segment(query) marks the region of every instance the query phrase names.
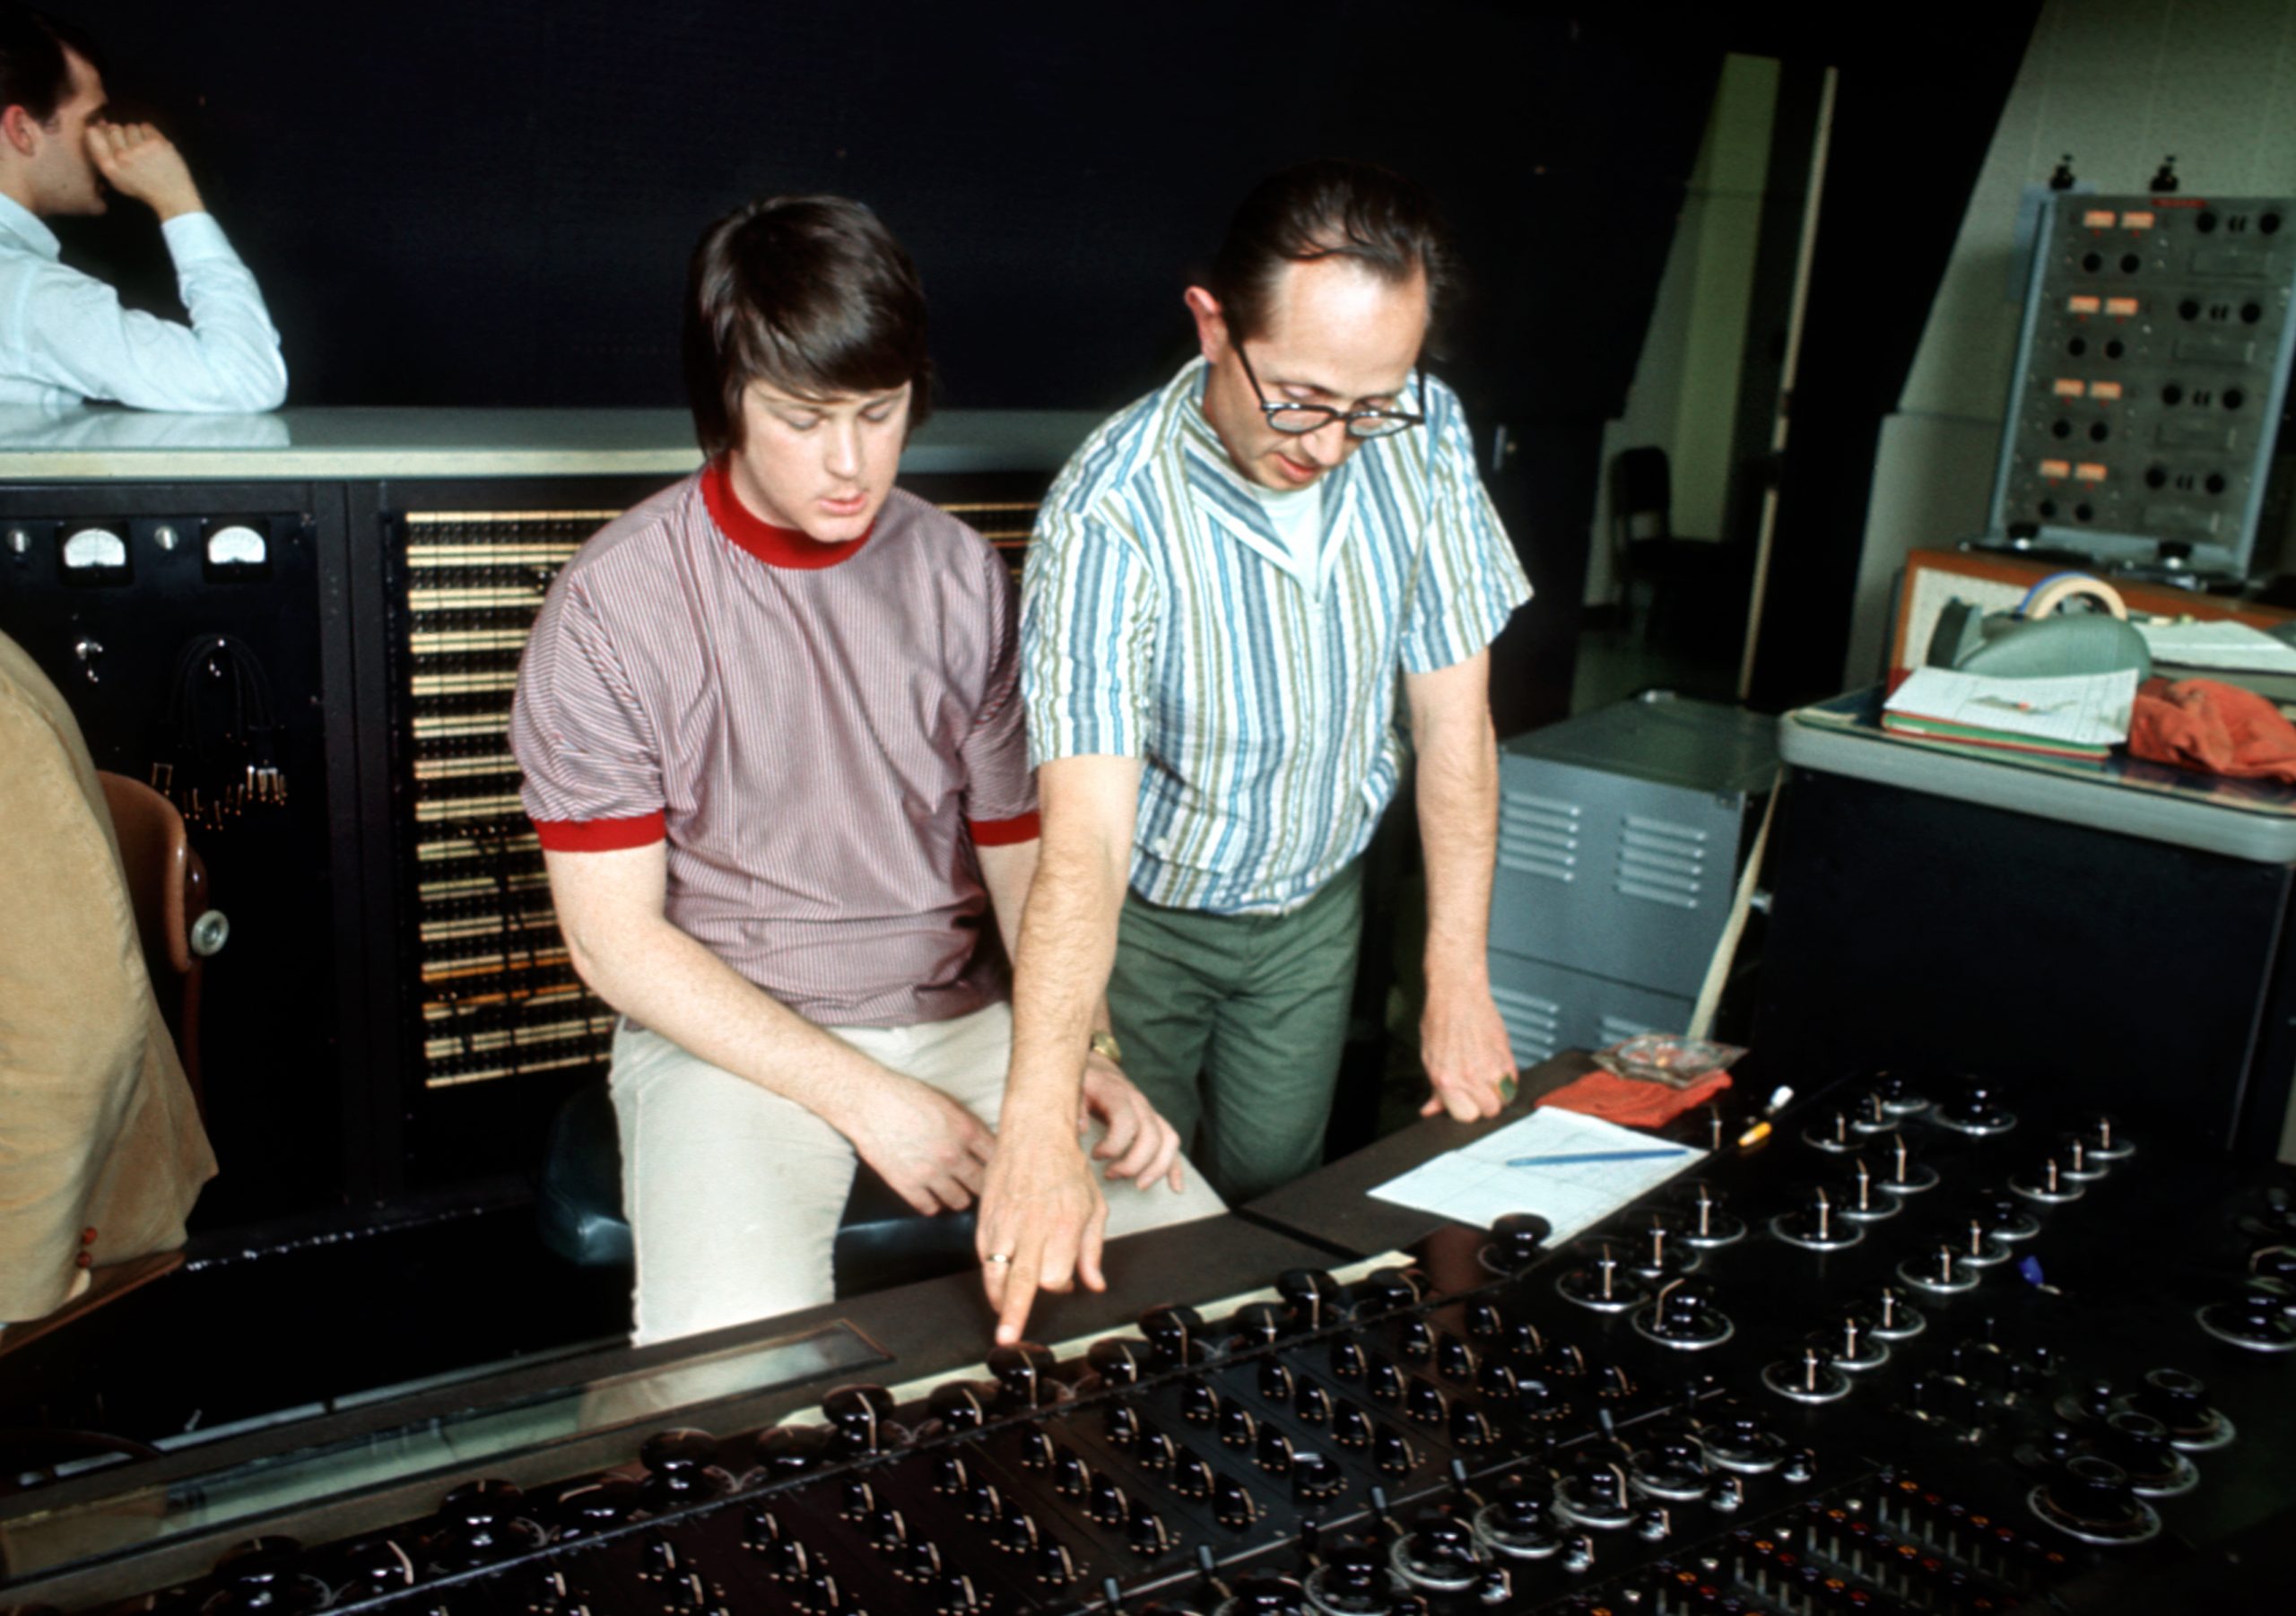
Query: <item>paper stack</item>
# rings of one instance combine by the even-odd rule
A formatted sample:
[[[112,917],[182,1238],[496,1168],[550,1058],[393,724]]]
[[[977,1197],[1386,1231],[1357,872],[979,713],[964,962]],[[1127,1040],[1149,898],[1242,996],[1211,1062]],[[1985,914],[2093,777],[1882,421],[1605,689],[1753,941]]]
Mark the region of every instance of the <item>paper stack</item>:
[[[1914,672],[1885,702],[1882,726],[1893,734],[1967,746],[1998,749],[2083,760],[2100,760],[2126,740],[2138,677],[2135,669],[2092,675],[2003,678],[1926,666]]]

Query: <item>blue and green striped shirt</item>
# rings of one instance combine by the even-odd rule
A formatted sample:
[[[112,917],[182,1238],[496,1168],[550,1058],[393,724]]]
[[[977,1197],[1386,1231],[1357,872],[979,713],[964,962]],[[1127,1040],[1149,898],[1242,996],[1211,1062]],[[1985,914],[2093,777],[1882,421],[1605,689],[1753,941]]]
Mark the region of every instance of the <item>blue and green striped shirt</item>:
[[[1206,367],[1198,359],[1166,387],[1106,421],[1070,461],[1042,506],[1024,573],[1022,672],[1033,760],[1091,754],[1140,757],[1144,763],[1131,878],[1135,891],[1157,905],[1226,914],[1281,913],[1300,905],[1365,847],[1398,779],[1405,744],[1397,722],[1399,675],[1455,665],[1488,646],[1531,589],[1476,472],[1472,445],[1456,395],[1430,378],[1427,426],[1366,443],[1325,478],[1321,540],[1313,583],[1293,574],[1271,520],[1200,411]]]

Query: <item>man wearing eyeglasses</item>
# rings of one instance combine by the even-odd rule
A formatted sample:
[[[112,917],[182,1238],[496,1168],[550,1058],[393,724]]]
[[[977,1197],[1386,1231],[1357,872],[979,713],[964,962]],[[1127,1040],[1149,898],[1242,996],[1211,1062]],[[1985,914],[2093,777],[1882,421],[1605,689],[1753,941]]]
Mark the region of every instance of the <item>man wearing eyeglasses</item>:
[[[1073,1150],[1074,1096],[1086,1061],[1115,1060],[1187,1140],[1201,1129],[1198,1162],[1235,1203],[1318,1166],[1348,1018],[1361,928],[1361,856],[1412,752],[1429,894],[1428,1001],[1421,1031],[1433,1115],[1490,1116],[1509,1094],[1515,1066],[1488,985],[1484,951],[1497,819],[1497,760],[1487,694],[1488,646],[1530,589],[1480,480],[1457,398],[1418,363],[1454,278],[1451,253],[1426,193],[1372,166],[1325,161],[1279,173],[1245,200],[1205,284],[1186,292],[1203,352],[1170,384],[1107,421],[1071,461],[1042,508],[1023,585],[1023,682],[1043,815],[1042,858],[1022,923],[1013,1051],[999,1150],[987,1175],[978,1229],[1002,1339],[1014,1339],[1035,1290],[1097,1281],[1099,1193]],[[1020,1205],[1064,1210],[1021,1230]]]

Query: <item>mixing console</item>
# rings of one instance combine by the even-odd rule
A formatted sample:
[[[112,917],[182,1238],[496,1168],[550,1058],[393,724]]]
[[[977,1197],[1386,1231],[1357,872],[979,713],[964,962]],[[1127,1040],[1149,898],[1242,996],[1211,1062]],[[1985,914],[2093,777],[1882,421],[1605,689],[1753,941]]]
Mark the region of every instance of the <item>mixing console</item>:
[[[413,1616],[1099,1612],[1212,1616],[1552,1611],[1678,1613],[2079,1610],[2151,1587],[2168,1611],[2188,1578],[2227,1586],[2222,1544],[2296,1502],[2284,1459],[2296,1423],[2288,1379],[2296,1346],[2296,1214],[2284,1186],[2219,1161],[2184,1160],[2102,1116],[2042,1116],[2038,1102],[1976,1081],[1932,1095],[1887,1079],[1837,1089],[1779,1125],[1758,1151],[1718,1151],[1686,1177],[1561,1248],[1526,1215],[1353,1278],[1295,1269],[1265,1299],[1211,1315],[1170,1304],[1083,1351],[999,1348],[978,1371],[905,1397],[866,1385],[831,1390],[814,1418],[728,1438],[671,1429],[648,1437],[629,1465],[541,1490],[467,1478],[426,1518],[343,1543],[257,1539],[197,1585],[159,1592],[158,1612],[394,1612]],[[1735,1139],[1738,1123],[1698,1113],[1682,1129],[1696,1143]]]

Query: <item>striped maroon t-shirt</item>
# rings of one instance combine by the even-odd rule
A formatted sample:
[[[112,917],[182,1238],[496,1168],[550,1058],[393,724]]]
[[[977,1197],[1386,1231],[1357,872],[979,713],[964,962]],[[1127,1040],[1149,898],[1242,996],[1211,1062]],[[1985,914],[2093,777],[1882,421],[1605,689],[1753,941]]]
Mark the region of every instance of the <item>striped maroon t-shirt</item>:
[[[734,500],[720,462],[640,505],[587,541],[552,583],[522,661],[509,735],[525,776],[523,800],[546,848],[578,851],[632,847],[667,838],[666,917],[789,1009],[821,1025],[890,1026],[948,1020],[993,1003],[1003,992],[977,945],[988,907],[973,846],[1031,839],[1038,829],[1017,683],[1016,628],[1010,574],[988,543],[961,522],[896,489],[865,539],[832,547],[760,522]]]

